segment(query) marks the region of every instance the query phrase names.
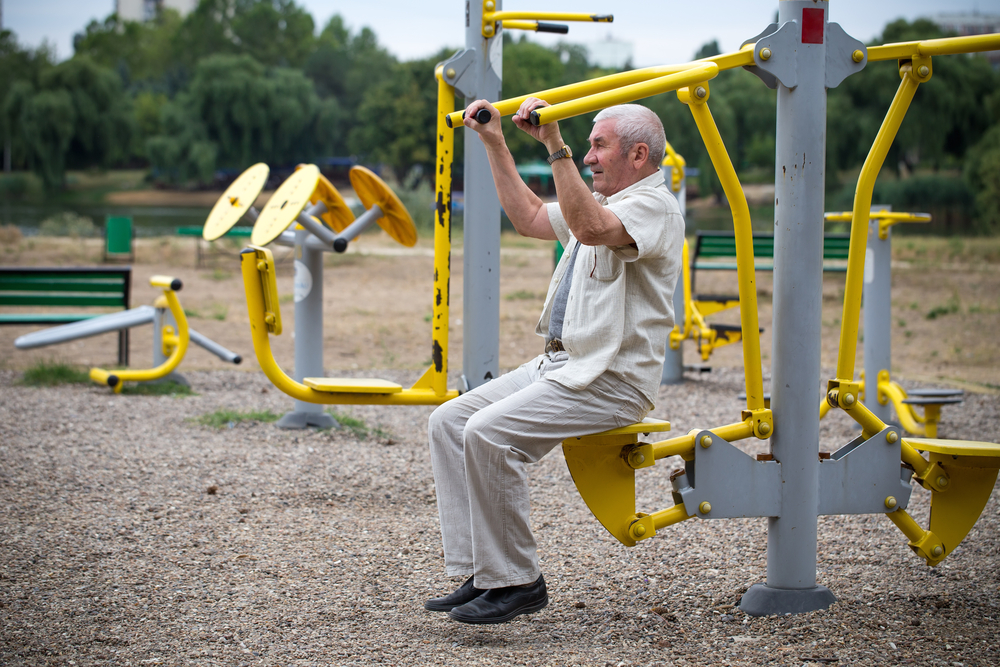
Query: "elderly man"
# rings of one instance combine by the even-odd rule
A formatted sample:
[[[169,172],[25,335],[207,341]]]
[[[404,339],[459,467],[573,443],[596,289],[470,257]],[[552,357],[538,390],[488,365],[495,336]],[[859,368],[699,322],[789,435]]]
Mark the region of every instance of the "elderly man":
[[[535,128],[529,121],[530,112],[547,103],[529,97],[512,118],[516,126],[546,146],[559,202],[545,205],[520,179],[501,130],[498,111],[483,99],[472,103],[466,110],[465,125],[477,131],[485,145],[500,202],[517,231],[524,236],[562,242],[566,250],[553,275],[536,332],[546,338],[545,354],[439,407],[429,419],[429,438],[448,576],[469,578],[456,592],[425,602],[427,610],[449,612],[452,619],[467,623],[500,623],[542,609],[549,601],[530,525],[526,463],[534,463],[566,438],[628,425],[643,419],[651,409],[658,389],[667,338],[673,323],[672,297],[681,264],[684,221],[658,167],[665,151],[665,131],[656,115],[641,105],[623,105],[606,109],[596,116],[584,162],[591,168],[595,193],[591,193],[574,164],[570,147],[564,144],[557,122]],[[488,109],[492,120],[482,125],[473,119],[481,109]]]

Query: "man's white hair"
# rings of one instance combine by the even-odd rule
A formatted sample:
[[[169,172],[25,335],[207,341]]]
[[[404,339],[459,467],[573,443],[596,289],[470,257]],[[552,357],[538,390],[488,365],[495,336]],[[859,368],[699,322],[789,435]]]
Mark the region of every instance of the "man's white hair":
[[[635,104],[624,104],[606,108],[598,113],[594,119],[594,123],[603,120],[615,120],[615,134],[619,137],[621,152],[624,157],[637,143],[645,143],[649,149],[649,156],[647,160],[658,167],[665,154],[666,142],[665,133],[662,123],[656,114],[646,107]]]

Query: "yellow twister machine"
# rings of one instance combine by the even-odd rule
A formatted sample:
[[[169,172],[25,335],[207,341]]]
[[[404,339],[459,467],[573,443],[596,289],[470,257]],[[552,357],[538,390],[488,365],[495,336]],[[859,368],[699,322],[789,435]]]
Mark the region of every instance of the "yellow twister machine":
[[[154,368],[143,370],[122,370],[110,371],[99,368],[92,368],[89,375],[92,381],[112,388],[115,393],[120,393],[125,381],[145,382],[158,380],[166,377],[179,365],[186,353],[189,345],[190,335],[187,318],[176,294],[182,287],[182,280],[173,277],[158,275],[150,279],[151,286],[161,288],[164,292],[154,305],[157,309],[168,308],[176,323],[176,330],[170,325],[164,325],[161,332],[162,342],[162,352],[166,359]]]

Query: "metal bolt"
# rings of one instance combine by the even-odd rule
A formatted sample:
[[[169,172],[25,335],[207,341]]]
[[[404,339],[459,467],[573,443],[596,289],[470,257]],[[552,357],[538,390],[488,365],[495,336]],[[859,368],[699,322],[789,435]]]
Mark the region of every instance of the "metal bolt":
[[[931,551],[931,555],[936,558],[941,557],[944,552],[942,546],[936,545]]]
[[[644,536],[646,533],[646,527],[642,523],[638,523],[633,524],[631,531],[633,536],[637,538]]]
[[[771,427],[769,423],[765,422],[761,422],[758,429],[761,435],[767,435],[771,432]]]
[[[707,89],[702,86],[698,86],[695,90],[695,96],[700,99],[704,99],[708,93]]]
[[[448,68],[445,73],[446,77],[450,79],[452,79],[456,76],[456,72],[454,68]]]
[[[711,512],[712,506],[708,501],[705,501],[699,504],[699,511],[703,514],[707,514]]]
[[[884,502],[886,508],[890,509],[894,509],[897,505],[897,500],[892,496],[888,496]]]
[[[852,60],[857,63],[863,62],[864,58],[864,53],[860,50],[855,50],[852,54]]]
[[[765,61],[770,59],[772,53],[770,48],[764,47],[759,52],[760,59]]]
[[[257,264],[257,269],[258,271],[262,271],[266,270],[266,263],[264,260],[260,260]]]
[[[710,435],[705,435],[700,439],[700,443],[701,447],[705,448],[709,448],[712,443],[712,439]]]
[[[494,32],[494,28],[492,24],[485,25],[483,31],[486,36],[492,36]]]
[[[886,439],[889,444],[893,444],[897,442],[899,438],[898,433],[891,431],[886,434]]]
[[[930,70],[928,66],[922,65],[917,70],[920,77],[926,77],[930,75]]]
[[[495,3],[491,0],[486,0],[488,1],[484,3],[484,8],[486,12],[493,12],[495,8]]]
[[[644,463],[645,459],[644,455],[638,451],[633,451],[629,456],[629,462],[632,467],[639,467]]]
[[[950,480],[946,476],[942,475],[936,479],[936,483],[938,486],[943,488],[948,486]]]
[[[274,324],[275,322],[275,318],[273,314],[269,313],[267,313],[264,318],[265,322],[268,324]]]
[[[854,404],[855,400],[855,395],[848,393],[843,398],[843,403],[849,406]]]

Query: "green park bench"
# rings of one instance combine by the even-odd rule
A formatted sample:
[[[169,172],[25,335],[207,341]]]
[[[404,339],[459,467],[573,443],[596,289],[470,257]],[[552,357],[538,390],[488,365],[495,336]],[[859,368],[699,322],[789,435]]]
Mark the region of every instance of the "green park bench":
[[[0,312],[0,325],[60,325],[98,317],[107,313],[54,312],[49,309],[58,307],[130,309],[131,266],[115,267],[48,268],[30,267],[0,267],[0,306],[29,307],[46,308],[42,313]],[[119,333],[118,364],[128,366],[129,330],[123,328]]]
[[[213,242],[205,241],[203,237],[203,228],[199,226],[183,226],[177,228],[177,236],[194,237],[196,246],[196,267],[201,268],[205,259],[227,253],[225,253],[217,249],[213,249]],[[228,231],[220,238],[228,238],[232,239],[243,238],[248,239],[251,235],[252,231],[252,227],[246,226],[235,226]]]

